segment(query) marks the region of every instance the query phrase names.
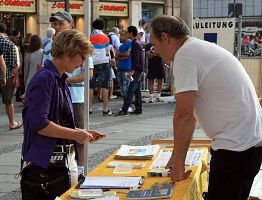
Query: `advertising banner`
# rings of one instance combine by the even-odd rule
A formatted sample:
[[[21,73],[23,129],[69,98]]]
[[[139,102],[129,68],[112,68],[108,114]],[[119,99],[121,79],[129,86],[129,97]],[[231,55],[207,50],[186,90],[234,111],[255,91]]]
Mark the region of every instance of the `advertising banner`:
[[[110,2],[99,2],[98,5],[98,15],[101,16],[107,16],[124,17],[128,17],[128,3]]]
[[[0,12],[8,12],[25,13],[36,13],[36,1],[34,0],[0,0]]]

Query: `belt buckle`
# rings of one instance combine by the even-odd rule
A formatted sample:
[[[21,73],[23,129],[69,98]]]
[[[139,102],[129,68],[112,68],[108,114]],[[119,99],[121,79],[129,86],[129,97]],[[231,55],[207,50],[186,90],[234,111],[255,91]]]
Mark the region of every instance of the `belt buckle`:
[[[74,144],[69,144],[71,145],[66,145],[66,153],[68,154],[72,154],[74,149]]]
[[[64,152],[64,146],[62,145],[56,145],[55,148],[54,152]],[[57,150],[55,149],[58,148]]]

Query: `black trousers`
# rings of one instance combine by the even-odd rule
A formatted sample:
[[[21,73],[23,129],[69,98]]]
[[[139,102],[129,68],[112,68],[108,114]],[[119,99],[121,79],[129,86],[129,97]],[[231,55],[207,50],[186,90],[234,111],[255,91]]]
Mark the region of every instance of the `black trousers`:
[[[254,178],[258,172],[260,168],[262,160],[262,147],[253,147],[249,149],[241,152],[231,151],[222,149],[215,151],[211,149],[211,154],[212,156],[210,166],[209,183],[207,199],[210,200],[247,200]]]

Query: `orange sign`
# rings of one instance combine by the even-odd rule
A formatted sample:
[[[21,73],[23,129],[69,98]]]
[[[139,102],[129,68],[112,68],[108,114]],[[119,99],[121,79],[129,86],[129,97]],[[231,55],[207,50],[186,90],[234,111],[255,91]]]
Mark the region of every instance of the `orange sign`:
[[[98,5],[98,15],[101,16],[109,16],[124,17],[128,17],[128,3],[108,2],[99,2]]]
[[[70,4],[69,10],[70,14],[75,15],[84,15],[84,1],[70,1],[69,6]],[[51,4],[51,13],[55,13],[60,11],[64,11],[65,4],[63,3],[65,2],[55,2],[51,3],[48,4]]]
[[[0,0],[0,12],[14,12],[31,13],[35,13],[36,11],[36,4],[35,0]]]

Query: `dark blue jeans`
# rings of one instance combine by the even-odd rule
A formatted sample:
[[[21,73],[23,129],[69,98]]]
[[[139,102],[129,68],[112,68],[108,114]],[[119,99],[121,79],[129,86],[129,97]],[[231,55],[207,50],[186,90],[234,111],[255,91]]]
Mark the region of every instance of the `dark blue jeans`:
[[[126,105],[128,102],[128,90],[130,83],[130,77],[129,79],[128,75],[130,71],[118,71],[118,78],[119,84],[123,95],[124,105],[126,101]]]
[[[141,73],[139,72],[135,72],[135,74],[133,76],[134,81],[131,81],[128,90],[127,101],[124,101],[124,104],[122,110],[123,112],[127,112],[129,107],[130,107],[132,102],[133,96],[134,94],[135,96],[135,109],[142,112],[142,108],[141,91]]]

